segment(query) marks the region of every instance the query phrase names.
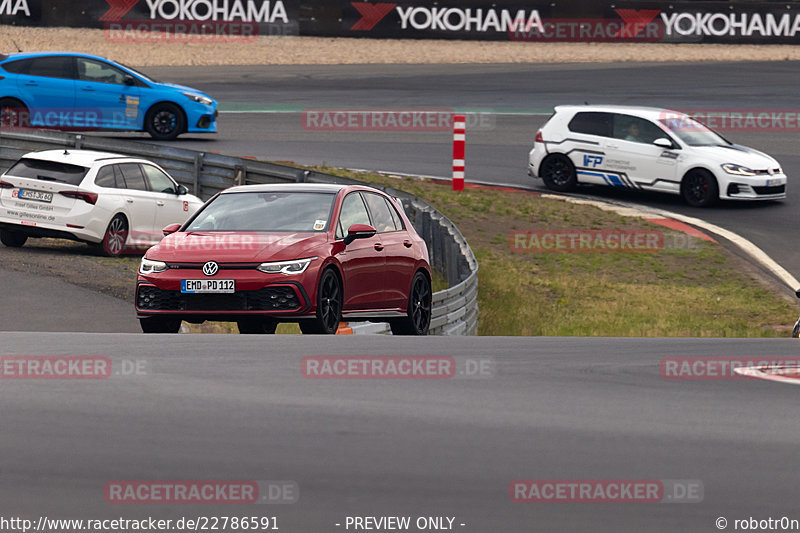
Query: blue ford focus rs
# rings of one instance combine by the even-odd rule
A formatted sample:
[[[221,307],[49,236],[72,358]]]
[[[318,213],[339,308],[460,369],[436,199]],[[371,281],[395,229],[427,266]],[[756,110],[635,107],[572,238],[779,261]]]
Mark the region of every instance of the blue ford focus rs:
[[[0,56],[0,127],[38,127],[71,130],[95,130],[144,131],[159,140],[173,139],[183,133],[216,133],[217,101],[196,89],[157,81],[129,67],[98,56],[70,53],[19,53]]]

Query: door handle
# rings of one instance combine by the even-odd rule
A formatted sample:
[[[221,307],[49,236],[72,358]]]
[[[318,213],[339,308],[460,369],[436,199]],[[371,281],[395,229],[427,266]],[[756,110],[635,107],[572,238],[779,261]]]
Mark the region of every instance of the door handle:
[[[609,149],[613,149],[614,150],[619,149],[619,145],[612,144],[608,144],[605,146]]]
[[[375,243],[374,245],[374,249],[377,251],[381,251],[385,248],[384,247],[381,243]]]
[[[126,202],[131,204],[135,202],[134,201],[132,198],[126,198]]]
[[[404,246],[408,248],[412,247],[413,243],[409,240],[404,240],[403,243]]]
[[[120,102],[126,102],[127,100],[125,95],[123,93],[118,100]]]
[[[156,202],[157,206],[162,206],[162,207],[166,204],[162,201],[158,201]]]
[[[87,92],[95,92],[95,89],[90,87],[82,87],[82,89],[80,90]]]
[[[36,86],[40,85],[36,82],[32,82],[27,82],[26,81],[25,86]]]

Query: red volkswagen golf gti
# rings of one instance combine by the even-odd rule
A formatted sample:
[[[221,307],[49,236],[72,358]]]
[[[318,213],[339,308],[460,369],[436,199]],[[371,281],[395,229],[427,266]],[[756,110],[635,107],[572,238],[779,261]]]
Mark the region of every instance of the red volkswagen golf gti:
[[[147,251],[141,262],[136,290],[136,310],[144,333],[177,333],[183,320],[196,324],[208,320],[237,322],[240,333],[274,333],[278,322],[298,322],[303,333],[333,334],[342,320],[390,322],[393,334],[426,335],[430,326],[432,293],[427,245],[414,229],[397,200],[373,188],[358,186],[292,184],[231,187],[211,199],[182,226],[175,224],[164,229],[165,239]]]

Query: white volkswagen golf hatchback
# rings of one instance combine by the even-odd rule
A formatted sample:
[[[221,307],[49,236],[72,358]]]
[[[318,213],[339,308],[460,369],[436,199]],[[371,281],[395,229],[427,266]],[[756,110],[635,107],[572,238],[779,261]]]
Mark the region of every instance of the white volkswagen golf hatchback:
[[[683,113],[658,108],[615,106],[558,106],[549,120],[536,134],[534,146],[529,155],[528,175],[542,179],[548,188],[560,192],[572,191],[579,183],[613,186],[678,194],[690,205],[698,207],[708,206],[720,199],[773,200],[785,198],[787,178],[778,162],[774,158],[753,149],[731,143],[720,135]]]
[[[110,153],[79,150],[51,150],[26,154],[0,177],[0,241],[8,247],[20,247],[30,238],[45,237],[64,238],[98,245],[106,255],[115,256],[133,249],[144,250],[163,239],[162,227],[172,224],[185,222],[204,202],[189,193],[185,187],[176,183],[161,167],[149,161]]]

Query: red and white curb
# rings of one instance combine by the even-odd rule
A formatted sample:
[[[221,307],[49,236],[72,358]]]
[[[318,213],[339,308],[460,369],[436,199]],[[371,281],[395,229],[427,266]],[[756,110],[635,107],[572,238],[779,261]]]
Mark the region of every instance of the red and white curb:
[[[793,365],[787,365],[769,364],[771,365],[743,367],[733,369],[737,374],[748,377],[796,385],[800,385],[800,367]]]

